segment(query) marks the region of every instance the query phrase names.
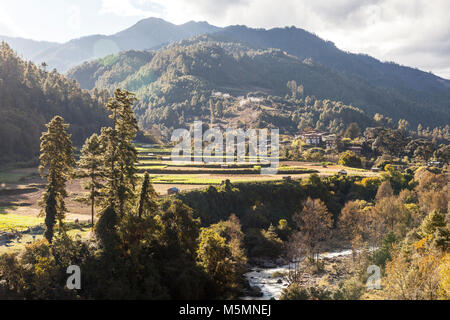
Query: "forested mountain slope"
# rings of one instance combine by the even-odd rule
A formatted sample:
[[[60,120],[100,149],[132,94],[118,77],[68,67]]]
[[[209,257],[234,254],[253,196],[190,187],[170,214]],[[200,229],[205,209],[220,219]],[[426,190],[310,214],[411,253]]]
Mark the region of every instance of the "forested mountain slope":
[[[280,63],[276,63],[276,67],[267,64],[253,63],[255,68],[242,68],[237,59],[231,64],[236,64],[228,71],[229,62],[221,63],[228,66],[223,70],[214,63],[210,66],[210,71],[216,79],[212,82],[204,73],[199,74],[185,68],[183,76],[195,76],[197,81],[208,81],[208,89],[230,89],[231,93],[244,93],[259,87],[273,94],[284,95],[285,84],[278,80],[289,78],[304,86],[306,95],[314,95],[321,99],[341,100],[345,103],[358,106],[369,115],[381,113],[396,120],[405,118],[414,126],[420,123],[424,126],[440,126],[450,123],[450,81],[420,70],[378,60],[367,55],[350,53],[340,50],[331,41],[326,41],[307,31],[293,27],[267,29],[255,29],[244,26],[234,26],[219,28],[204,22],[191,22],[181,25],[176,25],[157,18],[149,18],[140,21],[130,28],[112,35],[94,35],[72,40],[63,44],[45,43],[12,39],[13,48],[28,58],[31,50],[35,50],[32,60],[37,63],[46,62],[50,68],[56,67],[61,72],[87,61],[129,50],[134,51],[115,61],[111,61],[111,57],[102,60],[99,66],[95,63],[83,66],[89,68],[90,72],[83,70],[69,73],[86,88],[99,87],[110,87],[120,83],[153,59],[153,54],[135,51],[162,48],[162,52],[166,51],[165,45],[200,35],[208,34],[207,38],[199,36],[194,42],[203,41],[239,44],[243,47],[242,52],[254,50],[275,48],[288,55],[297,57],[299,61],[315,69],[315,74],[320,73],[319,78],[327,78],[315,84],[311,80],[313,76],[298,72],[297,68],[292,69],[280,67]],[[140,75],[136,74],[130,89],[148,92],[141,95],[144,99],[155,93],[154,86],[150,89],[149,84],[154,82],[166,72],[153,65],[151,69],[156,73],[143,80]],[[190,55],[175,56],[173,52],[169,58],[182,60]],[[144,86],[140,85],[138,81],[144,81]],[[161,57],[162,53],[158,53],[155,58]],[[109,77],[106,73],[111,73],[115,76]],[[124,67],[119,64],[126,60]],[[185,41],[183,46],[193,41]],[[242,72],[234,72],[241,67]],[[257,79],[263,75],[266,79]]]
[[[338,49],[333,42],[324,40],[313,34],[305,30],[293,27],[267,29],[255,29],[244,26],[230,26],[211,35],[215,39],[219,41],[230,41],[241,42],[259,48],[278,48],[283,50],[302,59],[310,58],[314,61],[343,72],[351,74],[357,75],[374,85],[386,87],[407,88],[422,90],[440,89],[450,91],[450,80],[446,80],[432,74],[416,69],[399,65],[391,62],[382,62],[368,55],[362,54],[355,54]]]
[[[31,63],[20,59],[6,43],[1,43],[0,49],[0,163],[37,159],[39,152],[39,139],[45,123],[56,115],[61,115],[71,124],[70,131],[75,144],[81,144],[87,136],[98,130],[109,121],[101,104],[108,97],[104,93],[91,96],[88,91],[80,89],[78,84],[55,72],[48,72]]]
[[[406,119],[413,125],[420,123],[427,126],[444,125],[450,121],[449,104],[435,105],[417,102],[411,89],[411,97],[394,88],[377,87],[357,75],[342,72],[307,59],[301,59],[278,49],[259,49],[235,42],[218,42],[215,35],[207,35],[187,40],[150,52],[129,51],[84,64],[69,71],[68,76],[79,81],[83,88],[105,88],[111,90],[118,86],[136,92],[141,101],[136,110],[138,115],[149,114],[161,108],[170,107],[172,113],[199,116],[210,112],[206,102],[215,90],[236,96],[245,95],[250,92],[259,91],[266,95],[283,97],[291,92],[286,84],[293,79],[301,89],[300,97],[313,96],[318,99],[327,99],[358,107],[371,117],[376,113],[391,117],[395,120]]]
[[[210,35],[218,41],[237,41],[258,48],[278,48],[302,60],[309,59],[314,63],[320,64],[338,71],[361,79],[390,95],[396,95],[412,106],[412,112],[421,113],[414,106],[415,104],[422,105],[427,112],[437,112],[432,120],[426,115],[426,120],[431,121],[432,125],[449,123],[448,117],[441,121],[435,116],[444,114],[448,115],[450,111],[450,80],[443,79],[431,73],[389,62],[382,62],[368,55],[362,54],[355,54],[338,49],[332,42],[324,40],[309,32],[295,27],[275,28],[270,30],[249,28],[245,26],[231,26]],[[392,104],[385,107],[395,109],[400,107],[396,104]],[[390,114],[395,117],[395,113]]]

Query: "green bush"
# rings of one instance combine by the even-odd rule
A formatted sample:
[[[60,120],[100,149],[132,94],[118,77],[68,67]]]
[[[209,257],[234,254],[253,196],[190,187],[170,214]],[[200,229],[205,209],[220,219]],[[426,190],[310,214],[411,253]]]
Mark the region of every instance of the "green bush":
[[[366,289],[365,285],[358,277],[354,277],[343,281],[339,283],[338,288],[333,294],[333,300],[359,300],[364,293]]]
[[[363,167],[362,166],[362,163],[361,158],[354,153],[350,151],[345,151],[347,152],[342,153],[339,160],[339,164],[342,165],[350,167],[359,168]]]
[[[282,296],[281,294],[280,300],[330,300],[332,293],[325,288],[320,286],[314,287],[306,287],[299,284],[293,283],[287,288],[283,289]]]

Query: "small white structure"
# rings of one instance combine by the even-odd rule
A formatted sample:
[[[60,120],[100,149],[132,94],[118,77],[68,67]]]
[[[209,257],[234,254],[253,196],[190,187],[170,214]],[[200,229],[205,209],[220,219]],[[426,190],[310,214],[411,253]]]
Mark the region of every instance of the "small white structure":
[[[230,98],[231,96],[231,95],[227,93],[217,92],[213,92],[213,96],[220,98]]]

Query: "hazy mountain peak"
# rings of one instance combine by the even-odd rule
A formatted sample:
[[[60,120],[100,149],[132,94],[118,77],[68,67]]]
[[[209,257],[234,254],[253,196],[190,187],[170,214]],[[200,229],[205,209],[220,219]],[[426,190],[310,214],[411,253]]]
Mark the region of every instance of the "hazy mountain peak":
[[[73,67],[89,60],[99,58],[125,50],[142,50],[155,48],[195,36],[215,32],[222,29],[211,25],[204,21],[200,22],[191,21],[181,25],[176,25],[160,18],[150,17],[141,20],[132,26],[113,35],[92,35],[74,39],[62,44],[47,43],[24,39],[2,37],[19,53],[32,60],[37,63],[46,62],[50,68],[56,68],[59,72],[64,72]]]
[[[160,18],[153,17],[149,17],[141,20],[136,23],[132,26],[124,30],[117,33],[116,35],[121,33],[133,31],[139,29],[153,27],[174,27],[175,25],[171,23]]]

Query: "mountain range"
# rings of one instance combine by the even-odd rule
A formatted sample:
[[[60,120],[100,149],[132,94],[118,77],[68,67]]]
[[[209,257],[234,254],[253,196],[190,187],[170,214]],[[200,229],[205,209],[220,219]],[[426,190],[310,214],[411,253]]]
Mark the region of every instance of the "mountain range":
[[[63,44],[31,41],[27,42],[23,39],[6,39],[16,51],[38,63],[45,61],[51,68],[56,67],[60,72],[69,70],[68,75],[79,82],[83,89],[111,89],[115,86],[123,86],[130,90],[137,91],[144,104],[140,110],[158,107],[163,94],[178,92],[174,97],[165,96],[166,103],[181,103],[193,98],[193,91],[208,98],[214,89],[238,95],[261,89],[268,94],[283,96],[289,91],[286,87],[286,81],[294,80],[305,89],[303,93],[321,99],[331,99],[361,108],[370,116],[379,113],[397,120],[406,119],[413,125],[420,123],[425,126],[442,126],[450,123],[450,81],[427,72],[389,62],[382,62],[368,55],[351,53],[340,50],[331,41],[326,41],[307,31],[293,27],[267,29],[255,29],[244,26],[216,27],[204,22],[191,22],[181,25],[175,25],[158,18],[148,18],[140,21],[132,27],[113,35],[95,35],[73,40]],[[208,64],[208,70],[201,69],[200,62]],[[245,61],[239,57],[251,57]]]
[[[0,41],[6,41],[15,50],[25,58],[29,59],[38,64],[45,62],[51,69],[55,68],[60,72],[65,72],[72,67],[80,64],[85,61],[103,57],[107,55],[126,50],[134,49],[139,50],[156,48],[162,45],[189,38],[197,35],[214,32],[221,29],[204,22],[195,22],[191,21],[181,25],[176,25],[158,18],[149,18],[140,21],[131,27],[115,34],[111,35],[93,35],[71,40],[63,44],[48,42],[43,42],[12,37],[0,36]]]

